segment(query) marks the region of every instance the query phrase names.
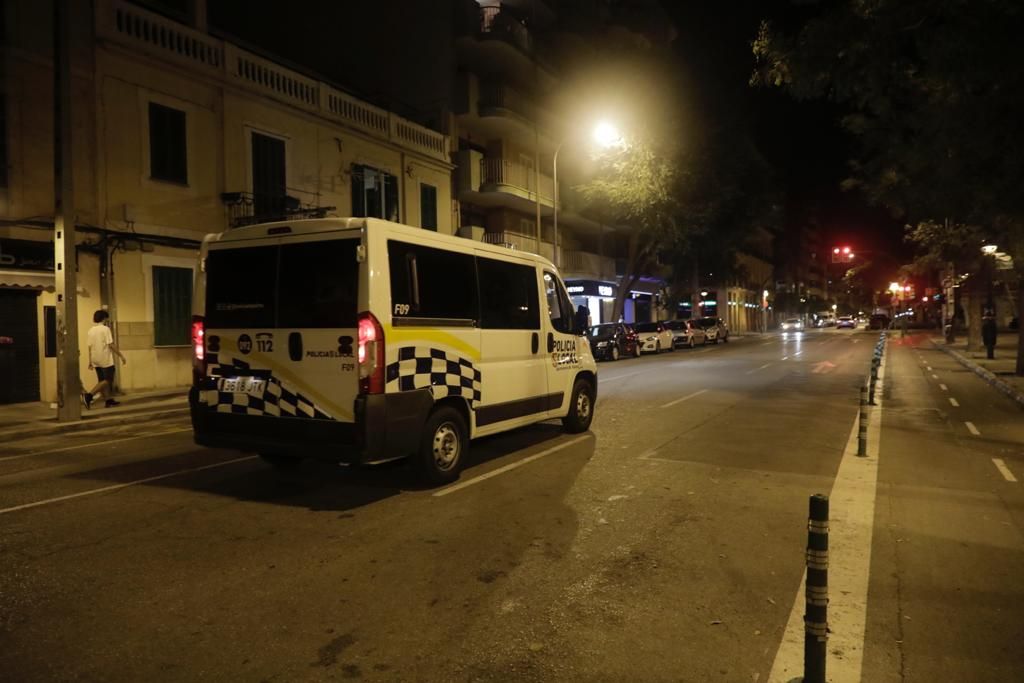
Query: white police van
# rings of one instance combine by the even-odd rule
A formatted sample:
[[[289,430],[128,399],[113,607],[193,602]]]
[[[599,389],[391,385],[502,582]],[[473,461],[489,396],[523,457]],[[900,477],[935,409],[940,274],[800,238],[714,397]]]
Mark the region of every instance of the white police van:
[[[426,480],[438,485],[458,478],[470,439],[557,417],[571,433],[589,429],[597,395],[596,367],[583,331],[574,329],[573,308],[555,267],[539,256],[370,218],[295,220],[237,228],[204,239],[193,309],[194,384],[189,399],[196,443],[256,452],[276,466],[287,467],[304,456],[357,464],[413,456]]]

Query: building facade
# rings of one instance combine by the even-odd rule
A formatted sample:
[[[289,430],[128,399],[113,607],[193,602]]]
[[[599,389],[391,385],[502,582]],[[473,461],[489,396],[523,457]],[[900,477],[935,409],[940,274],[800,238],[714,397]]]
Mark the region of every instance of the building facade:
[[[458,228],[453,205],[449,137],[352,96],[333,84],[216,37],[206,29],[205,3],[192,0],[191,23],[121,0],[98,0],[72,5],[72,102],[80,360],[82,382],[92,385],[84,343],[95,309],[110,311],[116,341],[128,360],[118,373],[121,389],[137,391],[187,385],[190,381],[189,317],[198,246],[204,235],[249,222],[292,216],[376,216],[451,234]],[[0,402],[56,400],[56,379],[52,243],[54,119],[51,4],[17,0],[3,4],[4,13],[0,202],[0,338],[0,369],[14,378]]]

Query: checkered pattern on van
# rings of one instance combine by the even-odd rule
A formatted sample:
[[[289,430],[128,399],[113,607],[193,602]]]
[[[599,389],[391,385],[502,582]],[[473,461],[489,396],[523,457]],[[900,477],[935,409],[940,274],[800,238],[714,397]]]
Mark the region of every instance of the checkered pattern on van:
[[[466,399],[472,408],[481,398],[481,373],[469,360],[436,348],[416,346],[398,348],[398,361],[390,364],[386,368],[386,382],[388,388],[404,391],[426,388],[430,389],[434,398],[438,399],[450,396],[460,396]]]
[[[318,407],[313,401],[298,393],[289,390],[269,371],[250,370],[249,364],[238,359],[231,359],[229,363],[221,363],[217,353],[208,353],[207,374],[214,378],[237,376],[241,371],[266,380],[267,384],[262,396],[255,396],[243,393],[227,392],[214,389],[205,389],[200,392],[200,402],[205,403],[218,412],[246,415],[267,416],[280,416],[319,419],[335,419]]]

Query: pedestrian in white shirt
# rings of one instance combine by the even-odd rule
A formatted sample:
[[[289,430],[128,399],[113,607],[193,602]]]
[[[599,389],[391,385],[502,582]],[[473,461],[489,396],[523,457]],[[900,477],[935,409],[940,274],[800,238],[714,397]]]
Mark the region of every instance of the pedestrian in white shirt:
[[[89,357],[89,369],[95,369],[98,380],[92,390],[83,393],[83,400],[87,408],[91,407],[94,395],[98,393],[102,396],[106,397],[105,406],[110,407],[121,404],[112,397],[113,383],[115,370],[114,353],[120,358],[122,363],[126,363],[125,357],[114,345],[111,330],[105,323],[109,318],[108,312],[102,309],[96,311],[93,317],[95,325],[89,329],[87,336]]]

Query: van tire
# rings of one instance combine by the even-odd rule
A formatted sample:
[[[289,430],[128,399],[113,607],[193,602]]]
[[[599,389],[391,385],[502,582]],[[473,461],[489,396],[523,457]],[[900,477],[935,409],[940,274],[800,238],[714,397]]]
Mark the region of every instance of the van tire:
[[[301,463],[301,459],[297,457],[279,454],[269,453],[260,453],[259,455],[262,460],[273,467],[275,470],[284,471],[292,471],[298,468]]]
[[[570,400],[569,412],[562,420],[565,431],[572,433],[580,433],[588,430],[593,418],[595,403],[594,389],[590,381],[584,378],[578,378],[574,384]]]
[[[463,415],[452,406],[439,406],[431,413],[425,424],[416,463],[421,477],[428,484],[438,486],[453,482],[459,478],[469,442],[467,426]]]
[[[610,356],[612,361],[619,361],[619,352],[617,343],[612,345],[612,350]]]

